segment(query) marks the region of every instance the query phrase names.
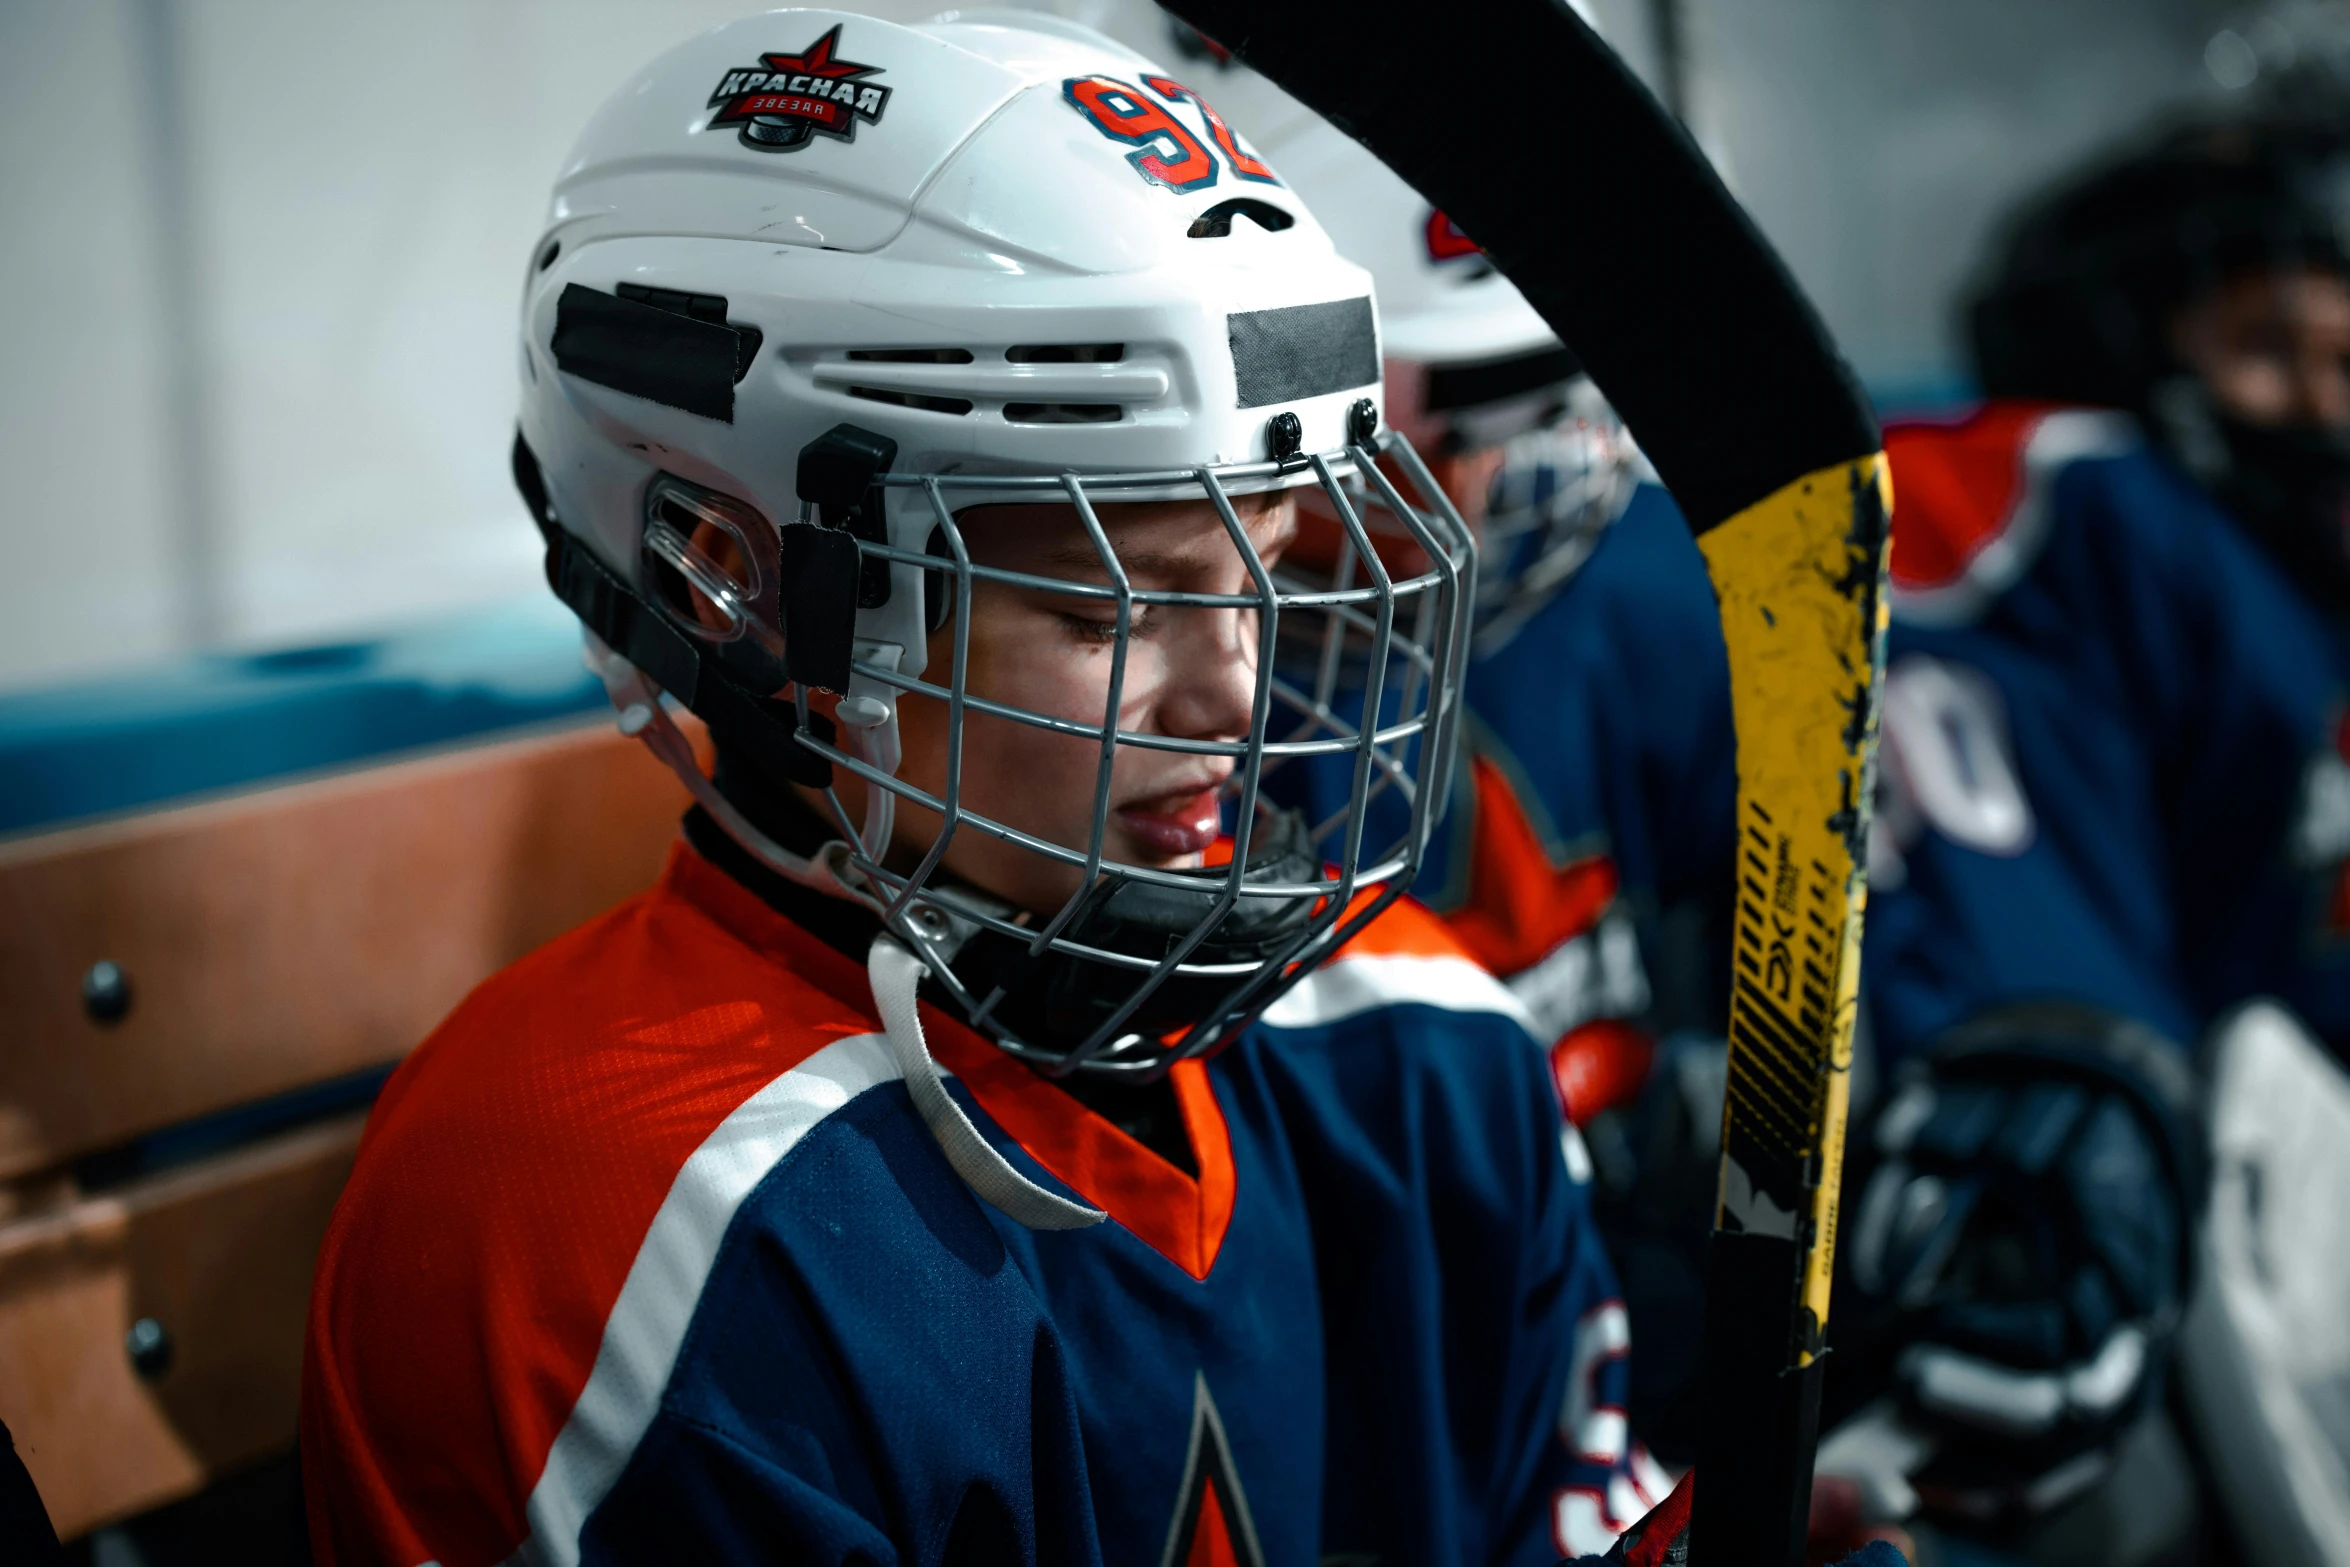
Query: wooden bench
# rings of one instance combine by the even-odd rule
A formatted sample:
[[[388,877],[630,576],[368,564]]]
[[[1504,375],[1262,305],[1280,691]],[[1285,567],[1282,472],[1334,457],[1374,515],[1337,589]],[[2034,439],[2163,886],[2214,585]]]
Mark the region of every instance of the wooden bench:
[[[208,1479],[286,1446],[295,1435],[303,1326],[316,1250],[358,1142],[371,1075],[417,1043],[475,983],[528,950],[650,884],[674,839],[686,792],[651,756],[604,725],[570,725],[124,819],[0,841],[0,1409],[63,1537],[198,1490]],[[348,1100],[341,1111],[238,1137],[237,1117],[325,1084]],[[104,961],[128,978],[129,1010],[110,1023],[84,1002],[85,978]],[[134,1366],[126,1335],[151,1321],[169,1347]]]

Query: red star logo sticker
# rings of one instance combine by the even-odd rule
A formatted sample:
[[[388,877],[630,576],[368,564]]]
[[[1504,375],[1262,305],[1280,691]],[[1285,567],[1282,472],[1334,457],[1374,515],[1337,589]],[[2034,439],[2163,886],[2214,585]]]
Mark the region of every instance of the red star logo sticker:
[[[788,151],[807,144],[811,134],[818,132],[843,141],[852,140],[857,121],[878,121],[890,96],[890,88],[867,80],[883,73],[881,67],[843,59],[838,54],[841,24],[837,24],[802,51],[762,53],[757,66],[729,71],[711,95],[712,125],[741,124],[744,144],[763,151]]]

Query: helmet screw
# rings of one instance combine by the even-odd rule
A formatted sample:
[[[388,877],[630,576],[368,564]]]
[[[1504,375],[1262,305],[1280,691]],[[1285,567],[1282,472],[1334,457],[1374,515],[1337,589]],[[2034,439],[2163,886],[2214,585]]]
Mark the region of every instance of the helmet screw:
[[[1285,462],[1297,457],[1302,448],[1303,440],[1302,424],[1294,413],[1285,411],[1271,417],[1266,424],[1266,438],[1269,455],[1275,462]]]
[[[95,1023],[110,1025],[121,1021],[131,1008],[132,992],[129,976],[116,962],[102,959],[92,965],[85,973],[80,984],[85,1013]]]
[[[1347,435],[1350,445],[1367,446],[1375,439],[1378,427],[1378,411],[1372,400],[1367,397],[1357,400],[1349,409],[1347,417]]]
[[[891,709],[886,703],[868,696],[852,696],[841,699],[836,708],[841,723],[853,729],[864,730],[877,727],[891,717]]]

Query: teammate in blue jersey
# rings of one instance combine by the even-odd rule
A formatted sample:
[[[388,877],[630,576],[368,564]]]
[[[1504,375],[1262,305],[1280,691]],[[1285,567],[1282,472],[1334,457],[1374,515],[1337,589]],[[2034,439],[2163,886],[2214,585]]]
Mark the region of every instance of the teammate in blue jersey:
[[[2192,1052],[2224,1049],[2238,1003],[2276,997],[2338,1051],[2350,1043],[2350,765],[2344,764],[2345,611],[2350,609],[2350,282],[2342,143],[2301,124],[2245,119],[2192,125],[2137,144],[2043,196],[2016,222],[1971,314],[1985,406],[1961,417],[1887,431],[1897,501],[1888,677],[1863,986],[1891,1093],[1853,1143],[1839,1301],[1845,1401],[1886,1389],[1918,1431],[1919,1488],[2043,1558],[2085,1559],[2049,1516],[2085,1495],[2131,1523],[2102,1541],[2191,1538],[2193,1485],[2159,1412],[2197,1252],[2204,1104]]]
[[[1273,678],[1276,624],[1412,690],[1377,731],[1326,721],[1319,745],[1434,801],[1451,766],[1470,537],[1455,517],[1363,482],[1386,436],[1370,286],[1244,142],[1152,64],[1079,30],[950,20],[915,28],[813,10],[710,31],[652,65],[595,115],[567,166],[525,285],[516,474],[617,707],[700,801],[658,886],[485,983],[386,1086],[321,1257],[304,1385],[304,1473],[322,1562],[1536,1562],[1602,1549],[1650,1503],[1623,1434],[1624,1323],[1549,1072],[1523,1005],[1399,894],[1420,863],[1432,813],[1381,830],[1359,780],[1328,860],[1257,788],[1296,697]],[[1306,493],[1420,542],[1417,569],[1323,593],[1287,560]],[[700,772],[672,701],[708,723],[717,774]],[[1686,1489],[1634,1558],[1661,1559]]]

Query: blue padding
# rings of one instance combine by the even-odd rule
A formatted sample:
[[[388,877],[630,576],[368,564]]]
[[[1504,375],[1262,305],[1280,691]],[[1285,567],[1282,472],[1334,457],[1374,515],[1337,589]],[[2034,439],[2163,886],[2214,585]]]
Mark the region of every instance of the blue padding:
[[[1981,402],[1980,387],[1970,375],[1960,370],[1945,369],[1892,377],[1864,377],[1865,388],[1882,421],[1942,417]]]
[[[396,753],[590,712],[603,706],[602,688],[581,664],[579,623],[552,597],[534,597],[423,624],[381,639],[250,654],[195,657],[100,681],[0,695],[0,833],[13,833],[377,759]]]
[[[81,1159],[74,1165],[75,1180],[84,1194],[96,1193],[338,1115],[371,1106],[397,1063],[384,1063],[173,1125]]]

